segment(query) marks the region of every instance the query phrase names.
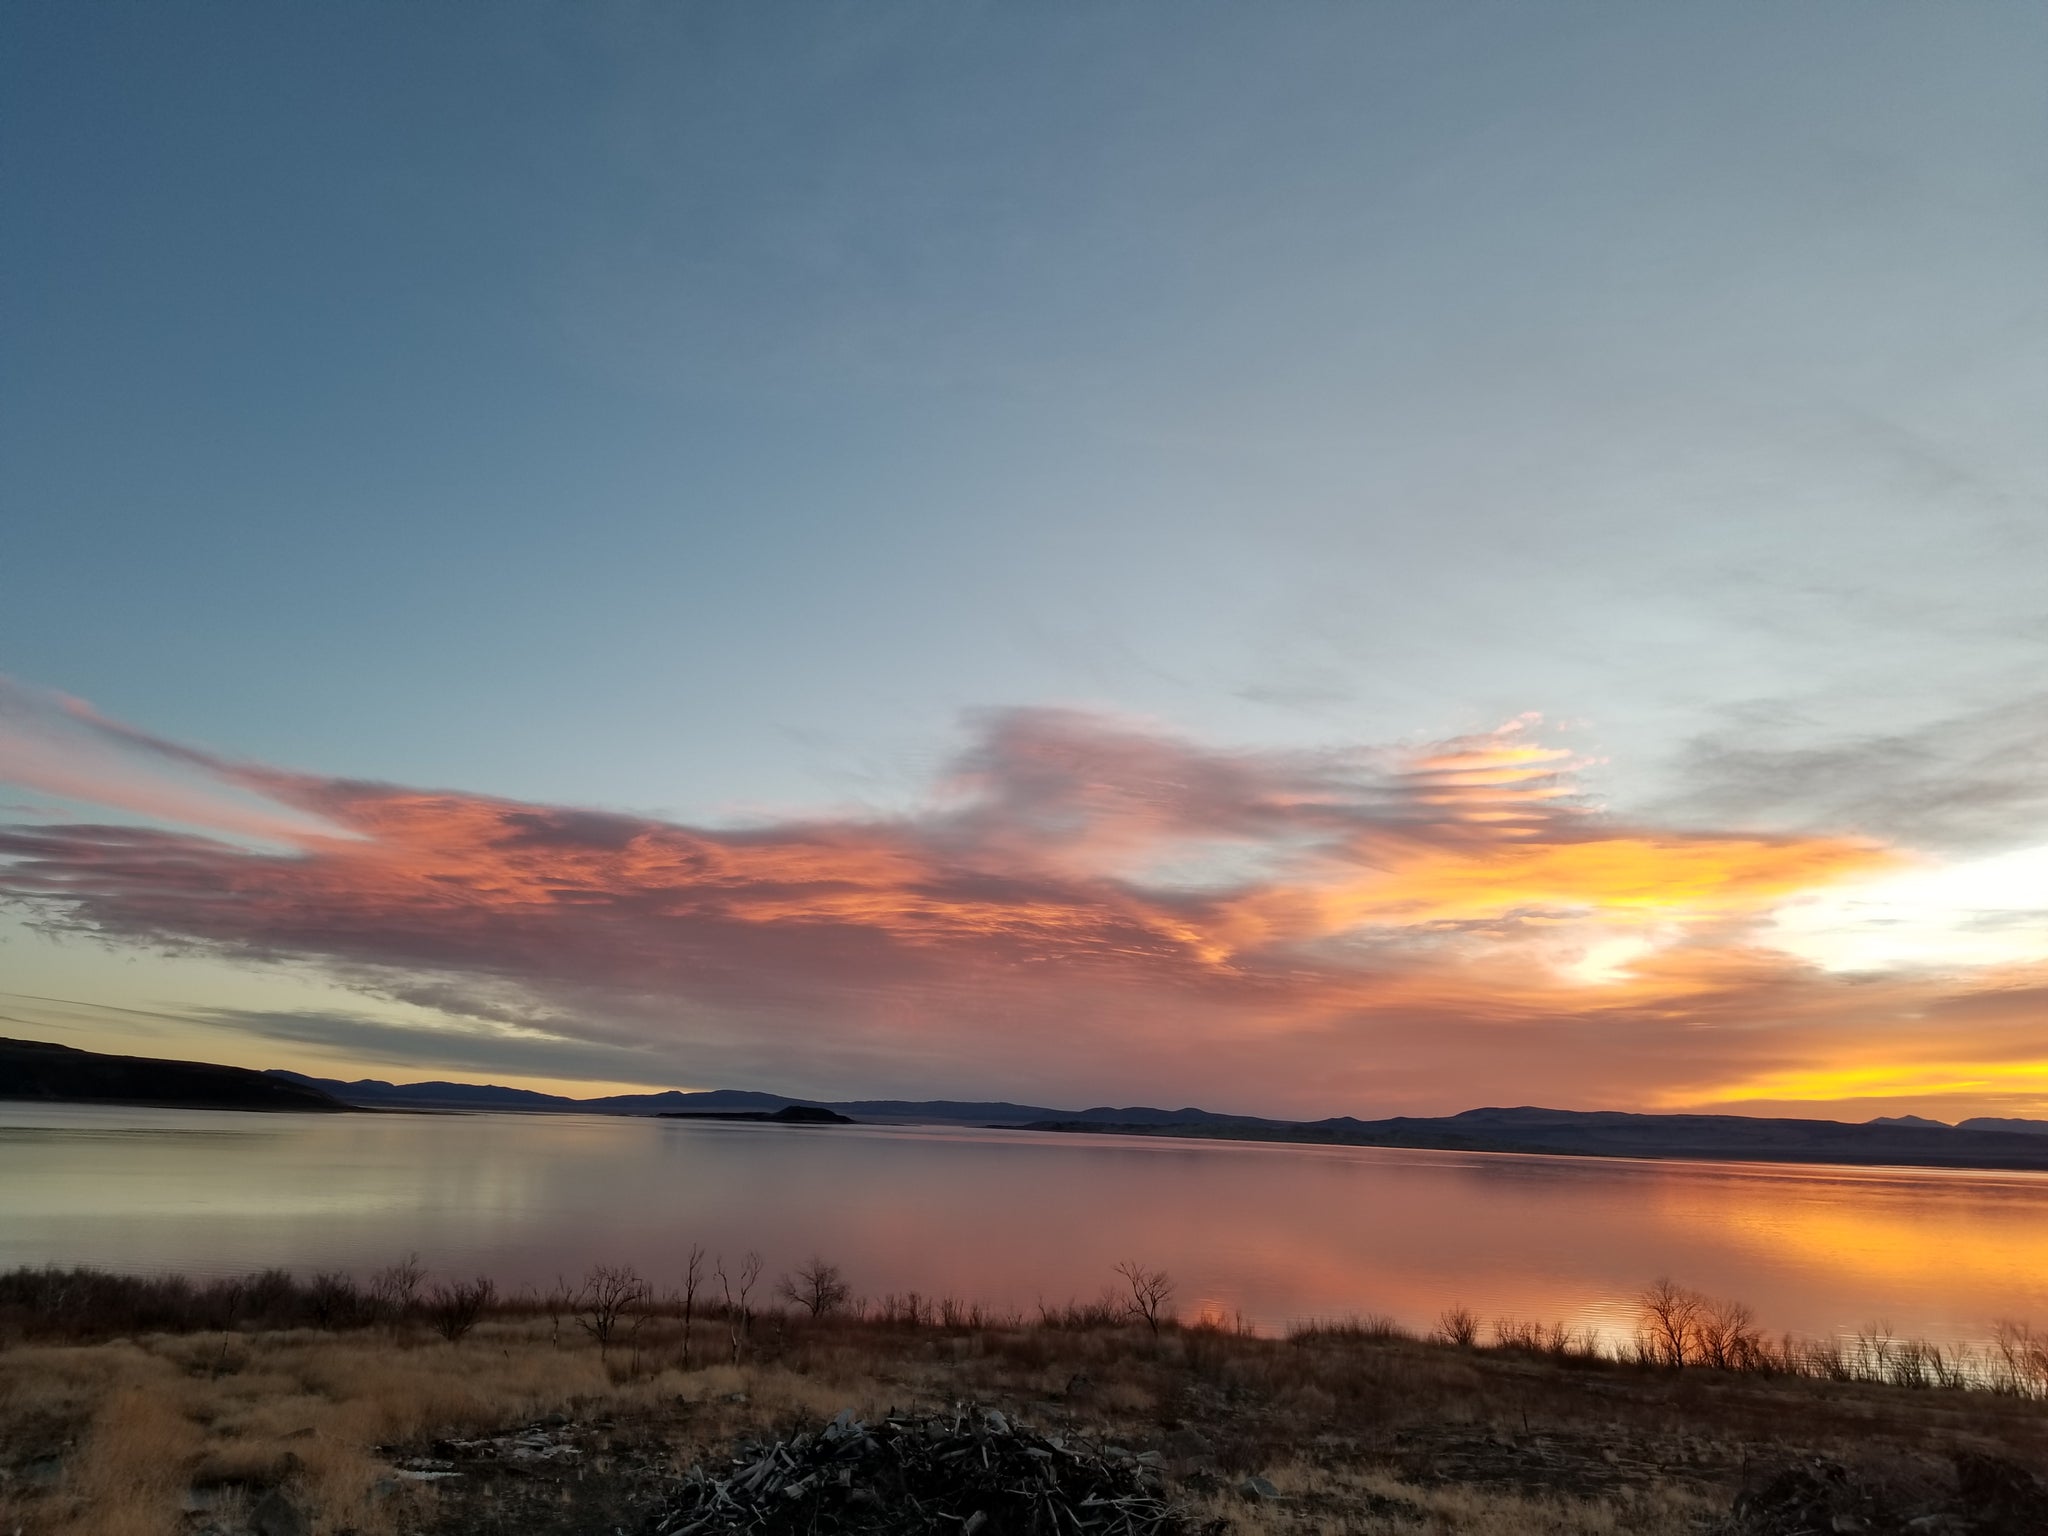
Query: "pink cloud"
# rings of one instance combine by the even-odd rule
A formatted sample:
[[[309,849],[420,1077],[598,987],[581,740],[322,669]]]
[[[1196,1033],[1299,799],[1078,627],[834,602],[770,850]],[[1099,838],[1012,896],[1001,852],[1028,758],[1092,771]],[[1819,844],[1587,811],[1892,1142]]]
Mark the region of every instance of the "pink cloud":
[[[1285,753],[1218,751],[1134,724],[1064,710],[991,713],[922,813],[725,828],[294,773],[229,762],[142,735],[93,713],[0,712],[0,761],[29,764],[38,789],[183,824],[0,826],[0,894],[31,905],[44,922],[128,944],[195,948],[248,961],[311,964],[355,988],[562,1039],[639,1048],[679,1080],[750,1081],[815,1092],[949,1092],[1047,1098],[1202,1097],[1252,1109],[1456,1108],[1480,1098],[1619,1104],[1694,1094],[1810,1067],[1843,1049],[1854,1008],[1925,1009],[1921,991],[1861,992],[1754,943],[1756,922],[1788,894],[1883,867],[1890,854],[1864,839],[1673,832],[1611,822],[1578,791],[1576,761],[1526,720],[1486,735],[1417,748]],[[1575,982],[1568,963],[1595,936],[1644,936],[1640,959],[1605,990]]]

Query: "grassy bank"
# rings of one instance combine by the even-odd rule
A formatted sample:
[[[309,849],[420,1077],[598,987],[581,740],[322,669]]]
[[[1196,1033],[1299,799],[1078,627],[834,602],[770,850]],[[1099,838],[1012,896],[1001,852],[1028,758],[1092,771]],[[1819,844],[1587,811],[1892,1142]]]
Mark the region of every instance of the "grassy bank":
[[[323,1533],[566,1532],[633,1528],[674,1472],[722,1454],[736,1436],[781,1431],[849,1408],[865,1416],[977,1400],[1037,1422],[1161,1455],[1172,1491],[1199,1517],[1245,1532],[1695,1533],[1725,1528],[1737,1492],[1763,1468],[1822,1455],[1905,1505],[1950,1495],[1958,1454],[2048,1468],[2048,1404],[2022,1390],[1938,1390],[1933,1377],[1858,1380],[1853,1367],[1775,1368],[1780,1345],[1732,1370],[1701,1365],[1681,1332],[1677,1364],[1659,1353],[1653,1314],[1640,1347],[1620,1359],[1560,1330],[1445,1322],[1470,1342],[1420,1339],[1371,1320],[1304,1330],[1286,1339],[1174,1323],[1164,1297],[1154,1327],[1129,1295],[1021,1318],[903,1296],[857,1308],[830,1285],[760,1305],[774,1284],[758,1274],[731,1307],[708,1265],[695,1297],[653,1295],[620,1270],[554,1298],[490,1299],[464,1321],[452,1292],[402,1264],[361,1284],[273,1277],[208,1285],[45,1270],[0,1277],[0,1529],[30,1536],[162,1536],[240,1532],[283,1509]],[[1247,1503],[1237,1490],[1247,1474],[1265,1476],[1281,1498]]]

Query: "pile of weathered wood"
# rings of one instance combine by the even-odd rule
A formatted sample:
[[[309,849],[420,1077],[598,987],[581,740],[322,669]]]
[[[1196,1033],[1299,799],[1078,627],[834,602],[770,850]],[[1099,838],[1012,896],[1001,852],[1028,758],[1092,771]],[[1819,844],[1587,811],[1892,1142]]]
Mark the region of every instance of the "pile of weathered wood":
[[[823,1428],[769,1444],[744,1444],[725,1476],[698,1467],[648,1528],[657,1536],[710,1536],[714,1533],[749,1533],[755,1536],[863,1536],[882,1532],[915,1536],[1182,1536],[1191,1529],[1163,1498],[1154,1458],[1034,1432],[995,1410],[963,1408],[951,1414],[891,1417],[869,1426],[845,1411]]]

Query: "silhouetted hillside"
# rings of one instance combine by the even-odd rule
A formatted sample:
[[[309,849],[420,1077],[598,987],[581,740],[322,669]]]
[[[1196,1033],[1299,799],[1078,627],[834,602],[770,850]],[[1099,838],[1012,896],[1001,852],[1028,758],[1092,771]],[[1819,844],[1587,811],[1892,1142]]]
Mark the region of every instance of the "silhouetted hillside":
[[[1079,1112],[999,1101],[926,1101],[876,1100],[828,1102],[746,1090],[676,1090],[581,1099],[507,1087],[435,1081],[400,1084],[371,1079],[348,1081],[319,1078],[274,1068],[268,1075],[319,1089],[342,1101],[364,1107],[637,1115],[758,1112],[770,1114],[790,1106],[832,1110],[861,1120],[1021,1125],[1046,1118],[1102,1119],[1160,1116],[1176,1119],[1203,1111],[1116,1110],[1100,1109]]]
[[[348,1081],[314,1077],[283,1069],[270,1069],[267,1075],[320,1090],[345,1103],[363,1107],[415,1109],[676,1116],[774,1113],[792,1107],[826,1110],[865,1122],[954,1123],[992,1127],[1023,1126],[1050,1120],[1093,1126],[1212,1124],[1220,1126],[1281,1126],[1287,1122],[1225,1114],[1192,1107],[1170,1110],[1147,1107],[1099,1107],[1078,1111],[1003,1101],[905,1100],[822,1101],[749,1090],[672,1090],[581,1099],[501,1086],[433,1080],[401,1084],[374,1079]]]
[[[2003,1132],[2041,1136],[2048,1135],[2048,1120],[1989,1117],[1975,1117],[1959,1122],[1957,1128],[1962,1130]]]
[[[121,1104],[138,1106],[273,1111],[343,1112],[351,1107],[315,1087],[242,1068],[184,1061],[100,1054],[46,1042],[0,1039],[0,1099]]]
[[[1930,1124],[1916,1125],[1711,1115],[1651,1115],[1519,1107],[1477,1109],[1446,1117],[1401,1117],[1369,1121],[1343,1116],[1307,1123],[1195,1120],[1168,1123],[1152,1120],[1111,1124],[1075,1118],[1046,1120],[1029,1127],[1038,1130],[1561,1155],[2048,1170],[2048,1138],[2009,1130],[1981,1131]]]

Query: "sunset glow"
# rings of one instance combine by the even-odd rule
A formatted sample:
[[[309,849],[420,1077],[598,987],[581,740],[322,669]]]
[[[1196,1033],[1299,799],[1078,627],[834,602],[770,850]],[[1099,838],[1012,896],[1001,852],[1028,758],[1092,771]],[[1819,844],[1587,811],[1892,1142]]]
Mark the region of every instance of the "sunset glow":
[[[1571,753],[1542,745],[1533,717],[1454,743],[1319,753],[1225,752],[1105,717],[1018,712],[995,721],[932,809],[896,817],[823,816],[719,827],[344,781],[227,762],[83,715],[18,687],[8,697],[12,752],[43,765],[38,788],[77,801],[104,794],[143,823],[20,822],[0,835],[4,888],[59,932],[213,954],[248,965],[310,967],[370,1001],[432,998],[464,1042],[592,1043],[705,1080],[760,1073],[824,1011],[834,1016],[835,1058],[882,1090],[896,1053],[913,1049],[933,1080],[993,1093],[1049,1048],[1102,1084],[1136,1086],[1165,1069],[1177,1095],[1331,1114],[1357,1093],[1403,1108],[1457,1108],[1452,1092],[1490,1101],[1828,1104],[1907,1101],[1980,1111],[2048,1106],[2048,1065],[1978,1051],[2036,1006],[2013,952],[1880,978],[1815,959],[1836,938],[1853,943],[1875,904],[1911,890],[1925,932],[2018,888],[2013,860],[1993,862],[1999,880],[1940,877],[1868,838],[1667,830],[1619,821],[1585,794]],[[1530,1083],[1528,1060],[1596,1039],[1563,1081]],[[199,772],[198,795],[155,795],[154,774]],[[1201,849],[1254,853],[1201,878]],[[1156,1054],[1175,1033],[1200,1051],[1163,1068]],[[222,840],[259,825],[286,848]],[[1827,911],[1849,914],[1840,937],[1818,923]],[[1472,1030],[1496,1032],[1475,1061]]]

